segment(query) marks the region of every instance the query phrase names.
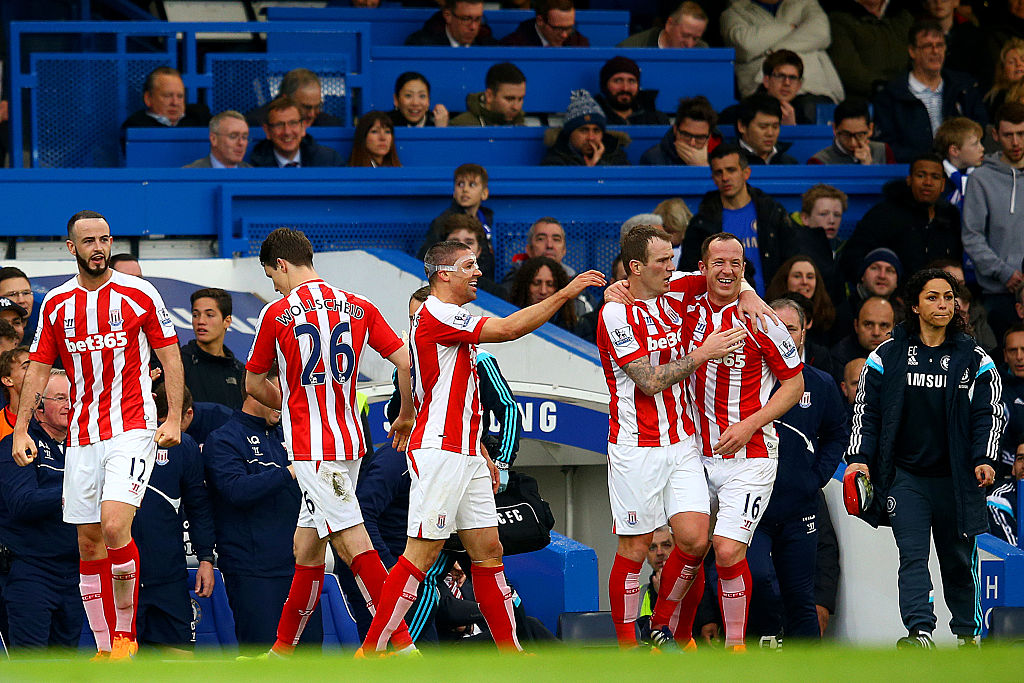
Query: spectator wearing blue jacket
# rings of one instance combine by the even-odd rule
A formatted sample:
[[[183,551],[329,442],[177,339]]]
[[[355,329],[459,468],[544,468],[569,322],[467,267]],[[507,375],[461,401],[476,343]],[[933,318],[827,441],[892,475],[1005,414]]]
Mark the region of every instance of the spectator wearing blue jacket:
[[[275,642],[277,624],[290,587],[295,565],[292,544],[299,513],[300,493],[283,441],[279,412],[261,404],[248,395],[241,409],[224,425],[210,434],[202,450],[213,507],[219,566],[235,622],[235,631],[239,644],[269,646]],[[318,605],[303,633],[305,643],[321,643],[323,638],[321,613]],[[276,382],[276,369],[267,377]]]
[[[747,555],[755,587],[751,607],[751,629],[764,635],[777,635],[784,632],[787,637],[815,639],[821,637],[815,598],[815,569],[818,540],[817,519],[820,491],[836,471],[848,443],[849,433],[843,401],[835,381],[831,375],[806,364],[803,370],[805,388],[802,399],[775,423],[779,436],[778,473],[770,501],[755,532]],[[802,355],[806,334],[806,323],[803,308],[791,299],[781,298],[771,304],[792,335],[798,350]],[[771,584],[772,569],[778,580],[781,605],[775,599]]]
[[[4,592],[9,616],[9,643],[12,648],[77,647],[83,624],[83,608],[79,586],[78,538],[76,528],[62,520],[62,498],[64,467],[64,444],[71,407],[69,382],[63,370],[53,370],[42,397],[42,404],[29,424],[28,433],[38,446],[38,455],[28,466],[18,467],[12,457],[13,436],[9,435],[0,442],[0,541],[14,553]]]
[[[147,487],[147,492],[133,522],[132,532],[141,557],[141,567],[137,622],[139,642],[173,648],[188,648],[194,644],[193,617],[186,559],[186,544],[191,547],[188,554],[195,554],[199,561],[194,590],[199,597],[207,597],[212,594],[214,583],[214,533],[212,508],[204,480],[203,460],[197,443],[187,434],[182,434],[181,444],[168,449],[158,448],[153,472]],[[162,383],[155,392],[157,419],[161,422],[167,418],[166,388]],[[191,407],[191,394],[185,387],[182,405],[183,417]],[[188,541],[183,540],[184,520],[188,522]]]

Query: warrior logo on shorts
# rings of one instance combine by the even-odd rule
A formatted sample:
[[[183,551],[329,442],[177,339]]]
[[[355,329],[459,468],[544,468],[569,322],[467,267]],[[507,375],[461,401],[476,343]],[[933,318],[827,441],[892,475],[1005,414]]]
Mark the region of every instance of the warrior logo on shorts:
[[[443,529],[445,526],[446,518],[446,514],[443,513],[438,515],[436,525],[438,529]]]
[[[109,315],[109,326],[112,328],[121,327],[123,323],[121,312],[119,309],[111,309]]]
[[[750,531],[752,527],[752,524],[753,520],[749,519],[744,519],[742,525],[742,529],[745,531]]]
[[[134,481],[131,485],[131,493],[136,495],[139,491],[141,487],[139,483]]]
[[[168,449],[158,449],[156,453],[156,457],[155,461],[156,465],[163,466],[167,465],[169,461],[168,453]]]
[[[637,517],[637,513],[634,511],[627,511],[627,524],[631,526],[635,526],[638,522]]]

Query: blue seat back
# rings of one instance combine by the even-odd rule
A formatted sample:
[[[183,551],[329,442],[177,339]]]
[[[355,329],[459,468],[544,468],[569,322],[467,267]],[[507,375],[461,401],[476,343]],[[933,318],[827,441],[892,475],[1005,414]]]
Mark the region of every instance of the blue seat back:
[[[340,588],[337,578],[333,573],[325,574],[320,605],[322,613],[324,638],[323,643],[324,648],[337,647],[354,650],[360,646],[361,642],[356,624],[352,616],[346,599]]]

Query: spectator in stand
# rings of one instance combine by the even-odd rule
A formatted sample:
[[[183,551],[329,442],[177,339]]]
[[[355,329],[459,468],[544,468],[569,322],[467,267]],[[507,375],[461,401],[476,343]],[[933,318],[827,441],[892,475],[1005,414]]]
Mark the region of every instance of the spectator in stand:
[[[893,305],[888,300],[881,297],[871,297],[864,301],[859,310],[853,324],[854,332],[845,337],[832,348],[833,361],[834,367],[845,368],[850,361],[856,358],[866,358],[880,344],[888,338],[895,324]]]
[[[537,219],[531,226],[527,234],[527,240],[524,252],[515,254],[512,259],[512,267],[505,277],[502,283],[506,288],[510,287],[516,271],[520,265],[528,259],[540,256],[545,256],[554,260],[559,263],[570,277],[574,277],[576,273],[573,269],[562,262],[567,252],[567,240],[564,228],[556,218],[547,216]]]
[[[146,107],[131,114],[121,125],[121,139],[123,147],[126,128],[155,127],[206,127],[210,119],[209,109],[203,104],[185,104],[185,88],[180,73],[172,67],[164,66],[155,69],[147,75],[143,88],[143,100]]]
[[[681,98],[677,109],[674,122],[659,143],[644,152],[640,160],[640,165],[673,165],[708,166],[708,154],[720,143],[722,138],[716,127],[718,117],[707,98],[701,95],[690,98]]]
[[[956,208],[942,198],[946,178],[942,158],[932,152],[918,155],[910,165],[910,173],[906,179],[889,181],[883,188],[883,199],[869,210],[859,222],[840,254],[840,261],[848,281],[855,282],[865,255],[880,247],[891,249],[898,257],[907,272],[915,272],[931,261],[941,258],[956,260],[962,259],[963,249],[960,233],[960,215]]]
[[[244,398],[244,388],[245,372],[244,365],[225,344],[225,336],[232,323],[232,298],[227,291],[217,288],[205,288],[193,292],[190,298],[194,338],[181,349],[186,385],[195,401],[220,403],[234,410],[241,409]]]
[[[984,25],[988,35],[988,47],[991,63],[995,64],[1004,46],[1008,44],[1013,38],[1024,39],[1024,4],[1018,0],[1006,0],[1005,3],[993,2],[988,19]],[[983,7],[974,7],[976,11],[983,8]]]
[[[9,298],[0,298],[0,319],[5,321],[15,328],[16,332],[24,338],[25,337],[28,312]]]
[[[816,343],[810,340],[808,335],[805,335],[805,341],[801,353],[801,359],[803,363],[810,365],[834,377],[838,376],[840,370],[834,367],[829,345]],[[796,291],[787,291],[779,298],[791,301],[799,305],[803,311],[805,332],[809,333],[814,324],[814,304],[811,299]]]
[[[834,254],[838,251],[844,242],[840,240],[839,233],[843,217],[848,205],[848,198],[845,193],[831,186],[819,183],[813,186],[802,195],[801,204],[801,209],[798,215],[800,224],[813,229],[823,229]]]
[[[783,207],[764,192],[749,185],[750,169],[745,153],[735,145],[719,145],[710,155],[711,177],[717,189],[704,195],[698,210],[689,224],[683,243],[680,265],[681,270],[695,270],[701,258],[701,246],[707,237],[725,231],[737,236],[743,244],[747,260],[745,273],[759,293],[764,293],[766,284],[785,259],[798,254],[806,254],[822,268],[833,259],[824,232],[793,225]]]
[[[427,234],[417,253],[417,258],[422,259],[430,247],[443,240],[446,233],[445,221],[450,215],[463,214],[476,218],[482,226],[489,243],[493,231],[494,219],[494,211],[482,204],[489,198],[488,174],[485,168],[477,164],[467,163],[456,168],[454,174],[453,203],[432,221]],[[477,261],[482,269],[488,263]],[[493,254],[490,267],[493,276]]]
[[[780,124],[782,114],[781,105],[777,99],[768,95],[753,95],[740,102],[736,127],[739,146],[744,150],[749,165],[794,165],[798,163],[796,159],[785,153],[792,143],[779,142]]]
[[[962,313],[964,313],[975,338],[980,346],[988,353],[995,353],[998,346],[997,338],[988,321],[987,311],[983,304],[978,301],[974,301],[969,289],[965,285],[965,276],[962,262],[955,261],[948,259],[939,259],[928,264],[927,268],[938,268],[952,275],[956,280],[960,289],[957,293],[958,303]],[[961,299],[966,299],[966,307]]]
[[[527,259],[516,271],[509,294],[509,302],[521,309],[545,300],[568,284],[570,278],[560,263],[544,255]],[[574,332],[580,317],[589,311],[578,297],[566,303],[555,316],[551,317],[550,322],[570,332]]]
[[[470,215],[464,214],[450,214],[443,222],[443,235],[439,241],[453,240],[461,242],[469,247],[477,258],[477,263],[482,273],[477,282],[478,288],[495,296],[503,297],[503,290],[494,282],[494,260],[491,245],[478,219]],[[485,254],[488,264],[486,268],[481,261]]]
[[[455,47],[478,46],[496,46],[498,41],[493,37],[490,27],[484,23],[484,0],[443,0],[442,9],[430,17],[422,28],[411,34],[405,41],[406,46],[444,46]]]
[[[669,117],[655,109],[655,102],[658,90],[640,90],[640,69],[634,60],[621,56],[616,56],[606,62],[602,67],[600,73],[600,93],[594,97],[603,111],[609,124],[618,126],[631,125],[660,125],[669,123]]]
[[[661,584],[661,572],[665,563],[675,547],[674,537],[670,525],[666,524],[654,530],[652,540],[648,549],[646,561],[651,570],[648,583],[642,587],[636,622],[640,632],[640,641],[647,641],[650,637],[650,618],[653,614]]]
[[[248,395],[241,409],[224,425],[210,434],[203,448],[203,455],[213,511],[218,560],[234,621],[237,640],[242,645],[270,645],[276,641],[276,628],[294,573],[293,541],[301,500],[280,427],[280,411],[266,407]],[[319,604],[310,617],[303,634],[303,643],[314,643],[322,639],[322,619]],[[267,378],[277,383],[275,367]]]
[[[13,349],[21,344],[23,335],[12,325],[6,320],[0,318],[0,353]]]
[[[965,117],[953,117],[945,121],[936,132],[934,144],[935,150],[943,160],[943,166],[947,179],[943,198],[962,212],[964,196],[969,175],[984,162],[985,149],[981,141],[984,136],[984,130],[980,124]]]
[[[129,253],[120,253],[111,256],[109,263],[109,267],[120,272],[137,277],[143,277],[141,267],[137,257]]]
[[[250,154],[249,162],[254,167],[283,168],[310,167],[335,167],[343,165],[343,159],[337,151],[316,143],[312,135],[308,134],[297,103],[286,96],[275,98],[267,107],[266,122],[262,125],[267,139],[256,144]]]
[[[994,120],[995,114],[1001,105],[1005,102],[1010,91],[1024,82],[1024,38],[1012,37],[1005,42],[999,51],[998,60],[995,67],[995,73],[992,87],[983,98],[986,105],[990,120]]]
[[[866,362],[866,357],[852,359],[847,363],[844,369],[843,378],[840,387],[850,408],[850,417],[852,420],[852,407],[855,403],[856,395],[859,384],[859,379],[862,369]]]
[[[838,103],[843,99],[844,93],[840,79],[826,51],[831,41],[828,18],[816,0],[736,0],[721,15],[723,43],[736,49],[736,79],[740,96],[748,96],[763,87],[786,104],[801,92],[794,103],[795,112],[784,107],[783,124],[815,123],[814,101]],[[777,75],[782,64],[788,65],[784,80]],[[791,94],[787,100],[780,93],[770,92],[774,88]],[[770,69],[763,64],[774,57],[775,62]],[[810,106],[800,106],[805,100]]]
[[[629,136],[622,132],[606,130],[606,119],[601,109],[589,93],[583,89],[572,91],[563,128],[548,128],[545,134],[545,144],[550,148],[540,165],[569,166],[584,166],[613,165],[626,166],[630,164],[624,149],[630,142]]]
[[[71,408],[69,380],[63,370],[51,370],[39,407],[29,423],[29,434],[38,444],[38,456],[26,466],[18,466],[12,457],[13,435],[0,440],[0,542],[9,549],[12,556],[8,574],[4,577],[3,596],[9,618],[9,647],[19,650],[53,647],[60,648],[76,648],[81,636],[83,620],[83,606],[78,585],[78,544],[76,527],[62,520],[64,465],[64,447]]]
[[[698,48],[706,48],[709,44],[701,39],[708,25],[708,17],[703,8],[696,2],[689,0],[679,5],[666,21],[664,28],[655,27],[632,35],[620,43],[617,47]]]
[[[843,0],[842,9],[830,13],[832,40],[828,53],[839,74],[847,97],[871,99],[877,89],[904,71],[907,59],[906,46],[907,33],[913,23],[913,18],[907,10],[898,6],[892,7],[888,0]]]
[[[187,164],[185,168],[247,168],[252,167],[244,159],[248,147],[249,135],[249,128],[244,117],[238,111],[228,110],[215,115],[210,121],[209,128],[210,154]]]
[[[14,266],[0,267],[0,298],[7,298],[24,309],[28,317],[24,339],[25,343],[30,342],[35,329],[38,312],[34,307],[34,296],[29,278],[21,269]]]
[[[870,110],[866,101],[849,99],[840,103],[834,111],[831,125],[834,135],[833,145],[816,152],[806,163],[811,164],[850,164],[872,165],[896,163],[892,148],[886,143],[873,140],[874,128],[871,118]]]
[[[985,44],[985,36],[983,30],[972,20],[958,11],[960,0],[920,0],[923,11],[922,18],[939,23],[945,35],[947,46],[947,66],[952,70],[972,75],[976,81],[987,82],[992,73],[991,59],[986,49],[978,49]]]
[[[394,127],[446,127],[449,122],[449,112],[443,104],[439,103],[430,108],[430,83],[422,74],[410,71],[401,74],[396,80],[393,98],[395,109],[388,113]]]
[[[524,126],[525,118],[523,107],[526,91],[526,77],[514,64],[505,62],[496,64],[488,69],[485,79],[485,91],[481,93],[470,93],[466,98],[467,111],[451,119],[450,126],[474,126],[478,127],[500,125]]]
[[[996,114],[994,134],[1002,152],[990,154],[972,175],[965,195],[963,215],[963,237],[964,249],[973,261],[978,283],[984,295],[990,323],[998,338],[1018,318],[1014,309],[1015,295],[1024,284],[1021,265],[1024,258],[1024,213],[1016,210],[1018,190],[1017,172],[1024,167],[1024,104],[1011,102],[1003,105]]]
[[[305,126],[330,126],[339,127],[344,125],[344,120],[323,111],[323,98],[321,82],[316,73],[306,68],[296,68],[286,73],[281,82],[277,96],[286,96],[293,100],[297,105]],[[250,126],[264,126],[269,103],[247,112],[245,119]]]
[[[669,235],[673,250],[673,265],[677,270],[682,252],[682,244],[689,224],[693,217],[693,213],[682,199],[678,197],[664,200],[653,209],[652,213],[660,217],[662,222],[662,229]]]
[[[20,394],[25,374],[29,366],[29,346],[16,346],[0,354],[0,388],[3,396],[4,406],[0,420],[0,439],[5,438],[13,432],[20,403]]]
[[[859,266],[860,277],[849,294],[849,306],[851,310],[858,310],[864,301],[872,297],[886,298],[894,308],[896,321],[901,321],[904,315],[903,305],[897,294],[897,289],[904,272],[900,259],[891,249],[877,248],[866,255]]]
[[[806,332],[805,338],[817,344],[828,345],[836,319],[836,309],[827,291],[821,271],[811,259],[803,255],[796,255],[786,260],[774,274],[766,289],[766,299],[770,301],[785,297],[792,292],[799,293],[812,302],[812,316],[808,321],[806,315],[802,327]]]
[[[386,112],[372,111],[360,117],[353,136],[353,145],[347,165],[351,167],[401,167],[395,142],[394,127],[390,117]]]
[[[500,40],[499,44],[506,46],[535,47],[590,47],[590,41],[576,30],[576,12],[573,0],[537,0],[532,3],[536,15],[534,19],[528,19],[520,23],[514,31]]]
[[[971,75],[948,70],[944,66],[946,50],[945,36],[940,25],[932,21],[922,21],[914,24],[908,35],[911,66],[909,73],[901,74],[889,82],[875,97],[874,104],[878,139],[890,144],[898,162],[907,163],[916,156],[932,149],[935,134],[943,121],[954,116],[965,116],[985,125],[988,118],[977,83]]]

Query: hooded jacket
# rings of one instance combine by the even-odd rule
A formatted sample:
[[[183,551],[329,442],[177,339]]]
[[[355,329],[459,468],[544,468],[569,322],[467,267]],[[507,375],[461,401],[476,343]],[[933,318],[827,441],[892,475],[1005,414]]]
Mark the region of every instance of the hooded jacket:
[[[521,110],[511,123],[505,120],[504,115],[487,109],[484,105],[484,92],[469,93],[466,98],[466,111],[450,120],[449,126],[472,126],[476,127],[513,125],[514,126],[522,126],[525,122],[525,115]]]
[[[946,371],[945,414],[935,419],[946,419],[952,476],[958,531],[963,536],[973,536],[988,531],[985,489],[978,486],[974,471],[977,466],[987,464],[996,467],[1000,437],[1005,421],[1000,378],[992,360],[968,335],[961,333],[952,338],[956,348],[950,355]],[[895,477],[894,449],[900,428],[921,428],[901,424],[904,395],[907,380],[908,348],[913,340],[903,323],[893,329],[891,338],[881,343],[869,356],[859,383],[850,442],[846,455],[846,462],[867,464],[875,493],[873,503],[861,517],[873,526],[887,525],[886,500]]]
[[[959,211],[942,198],[936,203],[934,218],[929,222],[927,205],[916,201],[905,180],[897,179],[888,182],[883,188],[883,199],[864,215],[840,253],[840,263],[847,281],[853,283],[860,280],[862,261],[869,252],[880,247],[891,249],[899,257],[905,273],[914,273],[936,259],[950,259],[958,262],[962,259],[963,247],[961,241]]]
[[[635,125],[661,125],[669,123],[669,117],[665,114],[656,110],[655,103],[659,90],[639,90],[634,100],[632,112],[629,117],[624,117],[610,105],[607,94],[603,91],[593,97],[604,112],[608,125],[616,126]]]
[[[550,128],[545,131],[544,139],[545,145],[550,148],[546,155],[540,163],[544,166],[586,166],[585,161],[581,153],[570,145],[569,136],[563,128]],[[598,163],[599,166],[628,166],[630,163],[625,152],[625,147],[630,144],[631,139],[625,132],[605,130],[602,141],[605,149]]]
[[[964,200],[962,235],[963,247],[973,261],[978,282],[985,293],[1007,294],[1006,284],[1015,271],[1021,270],[1024,259],[1024,170],[1011,168],[998,152],[987,156],[983,164],[971,174]]]

